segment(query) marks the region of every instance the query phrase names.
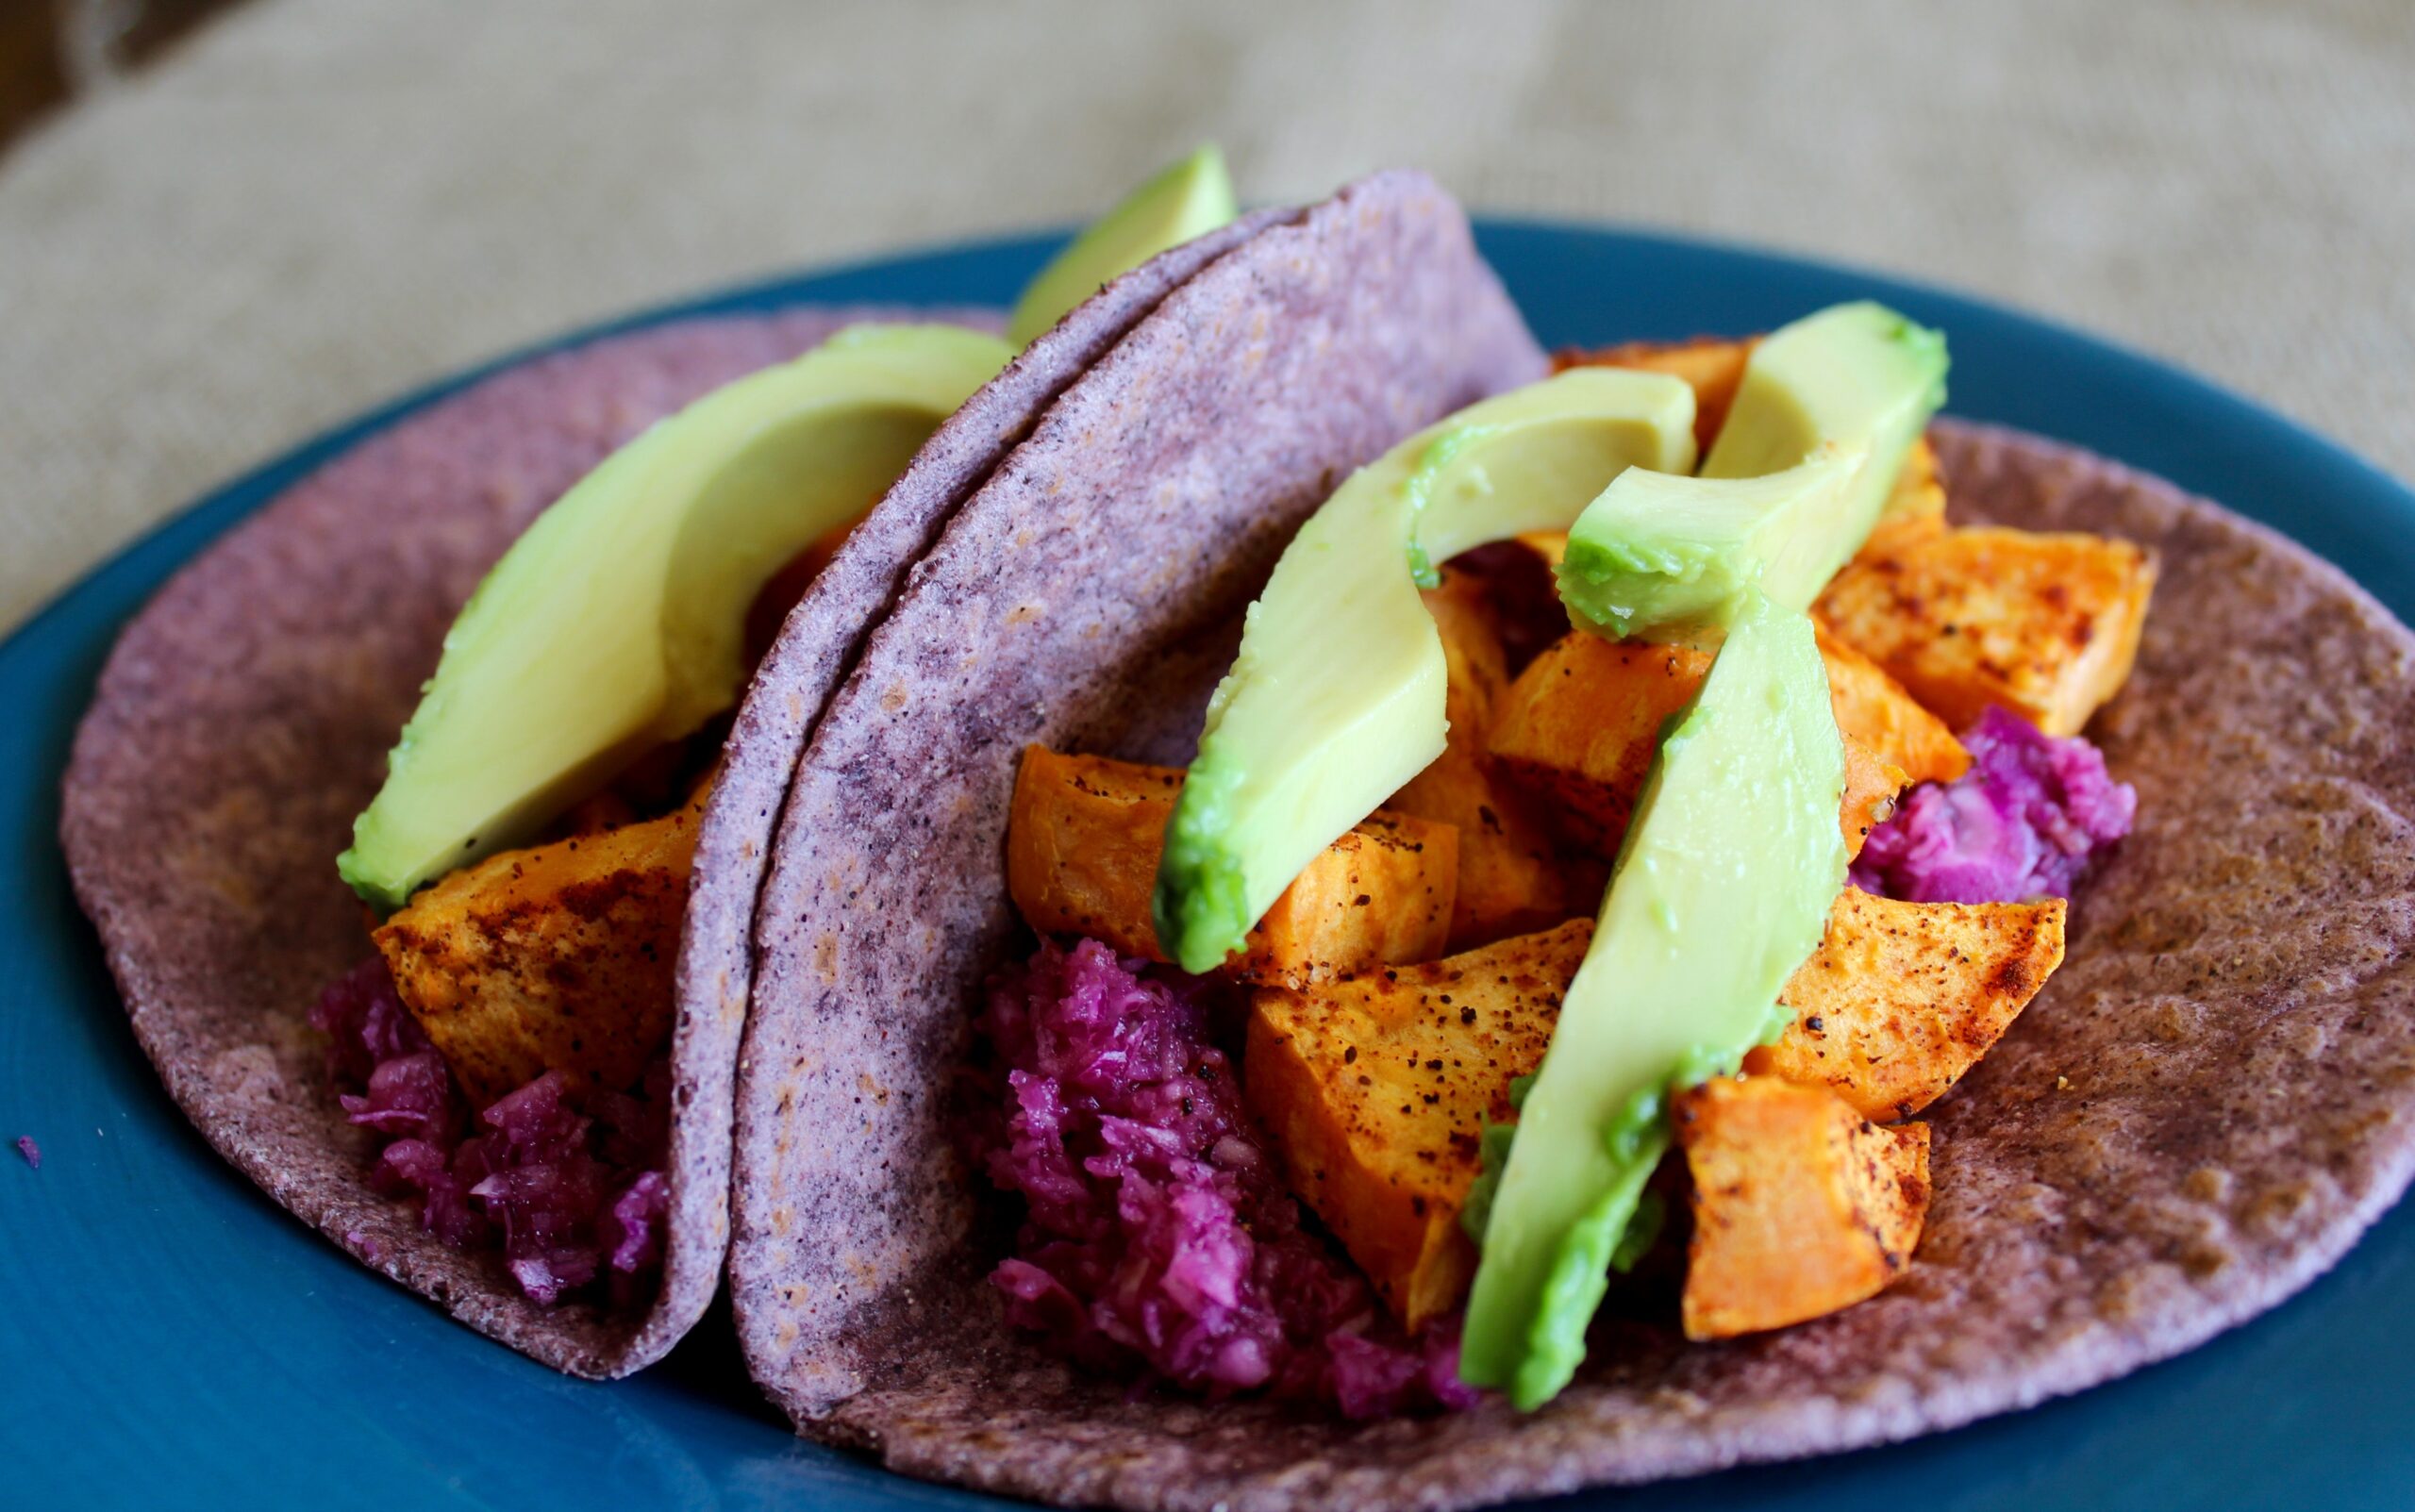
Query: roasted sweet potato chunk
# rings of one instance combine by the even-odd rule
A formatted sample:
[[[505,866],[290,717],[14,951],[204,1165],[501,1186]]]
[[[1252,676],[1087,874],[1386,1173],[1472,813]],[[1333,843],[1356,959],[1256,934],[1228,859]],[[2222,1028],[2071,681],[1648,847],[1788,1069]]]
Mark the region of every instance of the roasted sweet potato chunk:
[[[1441,634],[1448,671],[1448,743],[1443,754],[1389,801],[1387,809],[1451,824],[1458,836],[1458,870],[1448,949],[1454,953],[1546,926],[1591,908],[1598,896],[1586,896],[1581,868],[1557,856],[1528,795],[1501,778],[1486,747],[1495,704],[1509,683],[1501,632],[1485,586],[1478,578],[1445,570],[1441,586],[1424,594]]]
[[[1946,493],[1934,452],[1924,436],[1910,447],[1881,517],[1857,555],[1857,559],[1880,555],[1944,533]]]
[[[1781,999],[1796,1018],[1778,1043],[1757,1049],[1746,1057],[1747,1071],[1834,1091],[1866,1118],[1885,1122],[1913,1116],[1949,1089],[1999,1038],[2063,959],[2066,904],[2058,899],[2024,904],[1923,904],[1890,900],[1848,889],[1834,906],[1823,944],[1791,979]]]
[[[1662,727],[1696,693],[1711,663],[1708,653],[1680,646],[1609,641],[1577,631],[1550,646],[1516,679],[1498,706],[1490,748],[1500,767],[1542,800],[1573,839],[1605,856],[1613,854],[1630,820]],[[1870,828],[1891,813],[1894,798],[1912,780],[1904,768],[1865,742],[1873,736],[1890,741],[1918,723],[1919,711],[1888,708],[1884,682],[1850,673],[1836,707],[1846,753],[1846,785],[1840,820],[1849,851],[1857,855]]]
[[[1509,1080],[1537,1069],[1548,1046],[1559,1002],[1591,939],[1591,922],[1578,920],[1436,962],[1372,972],[1307,992],[1264,989],[1253,994],[1243,1069],[1247,1100],[1272,1135],[1292,1186],[1340,1238],[1390,1309],[1411,1330],[1458,1305],[1473,1275],[1475,1253],[1458,1225],[1458,1210],[1479,1168],[1479,1140],[1485,1123],[1510,1120]]]
[[[1971,756],[1948,726],[1918,703],[1876,664],[1819,625],[1818,643],[1827,673],[1839,727],[1884,760],[1903,769],[1911,782],[1950,781],[1966,772]]]
[[[1693,1226],[1681,1317],[1688,1338],[1700,1341],[1778,1328],[1824,1316],[1875,1295],[1905,1271],[1917,1243],[1929,1199],[1928,1130],[1923,1123],[1879,1128],[1832,1093],[1767,1077],[1717,1078],[1673,1100],[1673,1119],[1693,1181]]]
[[[1856,738],[1847,734],[1843,739],[1844,782],[1840,804],[1840,823],[1848,860],[1859,855],[1872,830],[1893,815],[1898,795],[1911,784],[1907,772],[1880,756]]]
[[[634,1082],[668,1036],[674,1010],[673,979],[702,803],[699,798],[662,818],[492,856],[432,884],[373,933],[403,999],[472,1100],[483,1105],[551,1069],[617,1090]]]
[[[1151,913],[1151,895],[1164,843],[1165,830],[1183,780],[1181,770],[1027,747],[1018,772],[1010,810],[1007,856],[1009,894],[1025,922],[1038,931],[1094,938],[1124,955],[1161,960]]]
[[[1733,402],[1757,338],[1735,340],[1705,337],[1678,342],[1634,341],[1591,351],[1567,350],[1554,355],[1555,372],[1580,366],[1613,366],[1663,373],[1684,379],[1695,391],[1696,411],[1695,429],[1699,450],[1707,455]]]
[[[2126,679],[2132,667],[2156,574],[2153,559],[2135,543],[2093,535],[2036,533],[1999,528],[1956,529],[1864,556],[1840,572],[1823,595],[1817,610],[1837,637],[1876,661],[1919,702],[1957,729],[1967,728],[1990,705],[2000,705],[2055,736],[2074,735]]]
[[[1444,953],[1454,908],[1459,837],[1452,825],[1380,809],[1331,844],[1286,889],[1250,937],[1249,949],[1231,970],[1244,980],[1301,987],[1388,965],[1433,960]]]
[[[1181,771],[1027,748],[1017,777],[1007,840],[1009,895],[1033,929],[1095,938],[1122,954],[1162,961],[1149,908],[1166,828],[1184,776]],[[1244,979],[1304,986],[1381,964],[1433,959],[1444,950],[1456,892],[1459,836],[1450,824],[1380,809],[1322,853],[1280,896],[1226,971]]]
[[[1708,671],[1709,655],[1688,647],[1608,642],[1585,632],[1574,632],[1546,648],[1512,684],[1497,708],[1489,749],[1499,764],[1548,806],[1552,818],[1576,841],[1605,855],[1614,852],[1627,826],[1663,724],[1690,703]]]

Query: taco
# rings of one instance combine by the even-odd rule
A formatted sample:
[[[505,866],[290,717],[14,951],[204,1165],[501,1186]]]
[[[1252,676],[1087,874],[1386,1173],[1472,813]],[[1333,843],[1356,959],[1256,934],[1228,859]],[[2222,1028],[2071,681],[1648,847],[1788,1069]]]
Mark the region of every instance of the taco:
[[[2415,1033],[2403,952],[2415,639],[2333,567],[2208,502],[2053,441],[1941,419],[1942,341],[1874,305],[1822,311],[1766,338],[1571,354],[1546,381],[1445,205],[1412,178],[1383,177],[1237,251],[1172,297],[1065,394],[940,536],[801,754],[764,889],[738,1098],[732,1292],[750,1369],[807,1436],[872,1452],[901,1472],[1079,1505],[1262,1508],[1468,1505],[1892,1441],[2083,1388],[2189,1348],[2289,1295],[2332,1264],[2407,1185]]]
[[[331,460],[176,577],[123,634],[80,730],[65,782],[61,832],[79,899],[95,923],[140,1041],[203,1135],[274,1197],[358,1258],[487,1334],[572,1374],[619,1376],[661,1355],[716,1295],[726,1239],[731,1086],[748,988],[752,908],[791,766],[860,638],[950,516],[1053,399],[1173,290],[1280,215],[1239,218],[1211,148],[1151,182],[1049,268],[1015,317],[1038,334],[1018,352],[986,310],[826,309],[686,321],[545,356],[478,382]]]

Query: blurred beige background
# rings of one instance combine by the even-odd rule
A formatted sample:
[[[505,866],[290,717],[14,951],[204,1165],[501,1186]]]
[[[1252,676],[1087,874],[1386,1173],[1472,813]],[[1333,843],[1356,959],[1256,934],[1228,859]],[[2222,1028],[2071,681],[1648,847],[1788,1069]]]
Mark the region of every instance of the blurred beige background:
[[[1201,137],[1223,141],[1248,198],[1304,198],[1376,164],[1425,165],[1478,208],[1656,224],[1863,262],[2007,299],[2177,359],[2309,422],[2405,477],[2415,468],[2415,6],[2367,3],[1611,5],[1556,0],[1457,6],[1262,0],[1202,7],[618,0],[255,0],[206,24],[159,62],[50,118],[0,164],[0,630],[196,492],[333,421],[429,377],[574,324],[741,278],[908,244],[1078,219]]]

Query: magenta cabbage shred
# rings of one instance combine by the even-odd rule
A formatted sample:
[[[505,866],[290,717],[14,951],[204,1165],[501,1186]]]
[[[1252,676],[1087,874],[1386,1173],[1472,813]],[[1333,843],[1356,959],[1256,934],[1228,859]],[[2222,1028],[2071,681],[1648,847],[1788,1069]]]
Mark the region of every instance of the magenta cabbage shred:
[[[1044,940],[1033,957],[994,980],[980,1025],[995,1059],[974,1073],[982,1103],[971,1138],[977,1157],[998,1188],[1022,1196],[1026,1209],[1013,1254],[991,1272],[1012,1322],[1087,1369],[1217,1399],[1252,1391],[1324,1403],[1352,1420],[1472,1406],[1477,1395],[1458,1380],[1457,1326],[1437,1326],[1409,1340],[1384,1316],[1369,1285],[1305,1220],[1243,1107],[1232,1061],[1208,1038],[1208,984],[1118,956],[1094,940],[1065,949]]]
[[[383,958],[373,957],[327,988],[309,1013],[310,1023],[331,1036],[326,1066],[349,1122],[373,1130],[383,1141],[368,1177],[380,1191],[420,1199],[422,1226],[455,1249],[497,1251],[519,1289],[542,1305],[591,1288],[616,1306],[631,1304],[650,1292],[662,1265],[670,1193],[662,1166],[668,1133],[669,1062],[658,1055],[630,1092],[578,1090],[560,1071],[547,1072],[475,1114],[399,996]]]
[[[2019,902],[2049,896],[2070,897],[2074,888],[2132,828],[2137,807],[2136,789],[2110,777],[2102,754],[2083,737],[2053,739],[2002,707],[1990,707],[1963,738],[1973,758],[1969,771],[1950,784],[1924,784],[1911,791],[1890,818],[1872,830],[1853,869],[1853,882],[1863,890],[1904,901],[1961,903]]]

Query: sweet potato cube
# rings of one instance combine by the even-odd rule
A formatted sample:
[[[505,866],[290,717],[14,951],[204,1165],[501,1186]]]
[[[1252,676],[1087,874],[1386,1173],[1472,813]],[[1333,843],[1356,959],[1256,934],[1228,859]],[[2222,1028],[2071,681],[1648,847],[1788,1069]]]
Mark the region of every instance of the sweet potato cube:
[[[1682,1301],[1682,1322],[1688,1338],[1703,1341],[1782,1327],[1821,1317],[1874,1296],[1904,1272],[1917,1243],[1929,1199],[1928,1130],[1923,1123],[1879,1128],[1826,1090],[1763,1077],[1715,1079],[1673,1100],[1673,1121],[1693,1181],[1693,1228]]]
[[[1380,971],[1304,992],[1276,989],[1253,993],[1243,1066],[1246,1099],[1273,1137],[1292,1187],[1338,1237],[1391,1312],[1411,1331],[1459,1305],[1473,1274],[1476,1252],[1458,1225],[1458,1211],[1479,1169],[1479,1141],[1485,1123],[1511,1120],[1508,1082],[1538,1068],[1549,1043],[1559,1003],[1591,940],[1591,922],[1576,919],[1545,933],[1519,937],[1428,964]]]
[[[1007,853],[1008,894],[1034,930],[1096,939],[1121,955],[1162,961],[1151,912],[1151,899],[1170,817],[1185,774],[1179,770],[1056,752],[1034,745],[1024,752],[1011,804]]]
[[[1632,815],[1662,728],[1697,692],[1712,660],[1707,653],[1681,646],[1609,641],[1577,631],[1548,647],[1513,683],[1497,709],[1490,750],[1503,770],[1543,801],[1573,839],[1605,856],[1614,853]],[[1850,852],[1857,854],[1870,828],[1891,813],[1895,795],[1912,781],[1906,770],[1865,743],[1865,730],[1883,739],[1916,716],[1883,710],[1868,679],[1850,678],[1837,709],[1845,745],[1846,783],[1840,821]],[[1886,715],[1876,720],[1863,723],[1874,706]]]
[[[1857,554],[1857,559],[1872,557],[1944,533],[1946,494],[1934,451],[1924,436],[1910,446],[1881,516]]]
[[[1388,965],[1434,960],[1445,951],[1456,896],[1458,836],[1452,825],[1380,809],[1330,844],[1288,886],[1249,938],[1247,950],[1229,969],[1242,980],[1304,987]]]
[[[1848,860],[1858,856],[1873,829],[1893,815],[1898,796],[1911,782],[1905,770],[1883,758],[1849,734],[1842,738],[1844,783],[1840,805],[1840,823]]]
[[[1679,342],[1635,341],[1591,351],[1566,351],[1554,355],[1555,372],[1580,366],[1613,366],[1663,373],[1684,379],[1695,390],[1696,409],[1695,429],[1699,451],[1707,455],[1733,402],[1757,339],[1698,338]]]
[[[1940,523],[1946,507],[1946,494],[1936,453],[1924,435],[1916,439],[1908,449],[1883,512],[1888,519],[1923,517]]]
[[[1488,748],[1498,763],[1547,805],[1552,815],[1576,841],[1604,854],[1614,852],[1628,824],[1663,725],[1689,704],[1701,686],[1711,660],[1709,654],[1689,647],[1607,641],[1581,630],[1564,637],[1545,649],[1512,684],[1498,706]]]
[[[1464,723],[1480,727],[1489,721],[1493,705],[1509,681],[1499,621],[1484,579],[1445,566],[1439,586],[1420,595],[1434,621],[1444,650],[1448,678],[1445,710],[1455,732]]]
[[[1486,747],[1496,702],[1509,682],[1499,626],[1482,581],[1445,570],[1441,586],[1424,596],[1441,634],[1448,672],[1446,707],[1449,725],[1446,751],[1388,802],[1387,809],[1452,824],[1458,834],[1458,861],[1456,898],[1447,948],[1454,953],[1543,927],[1590,909],[1598,899],[1584,894],[1584,879],[1555,853],[1527,796],[1499,777]]]
[[[1754,1050],[1744,1063],[1750,1072],[1830,1089],[1868,1119],[1884,1122],[1913,1116],[1949,1089],[2000,1038],[2063,959],[2066,904],[2057,898],[2030,904],[1903,903],[1848,889],[1834,906],[1822,945],[1790,980],[1780,999],[1796,1017],[1778,1043]]]
[[[1823,624],[1815,627],[1819,647],[1827,671],[1839,730],[1857,739],[1882,759],[1903,769],[1911,782],[1954,780],[1969,769],[1971,756],[1945,723],[1921,706],[1879,666],[1840,640]]]
[[[1034,930],[1092,937],[1124,955],[1163,961],[1151,917],[1151,898],[1169,820],[1184,776],[1180,770],[1055,753],[1034,745],[1024,754],[1010,811],[1007,858],[1009,894]],[[1458,837],[1451,825],[1380,810],[1322,853],[1277,900],[1225,971],[1241,977],[1303,985],[1385,963],[1435,958],[1443,952],[1456,891]]]
[[[669,1035],[674,1010],[673,981],[702,798],[662,818],[495,856],[436,882],[373,932],[403,1000],[473,1101],[484,1105],[551,1069],[616,1091],[632,1084]]]
[[[2000,705],[2055,736],[2074,735],[2126,679],[2132,668],[2157,570],[2149,555],[2134,543],[2093,535],[2037,533],[2000,528],[1964,528],[1857,558],[1829,585],[1817,608],[1835,634],[1877,662],[1918,701],[1957,729],[1966,728],[1990,705]]]
[[[1874,528],[1854,559],[1856,563],[1874,561],[1944,534],[1946,527],[1942,514],[1907,514],[1884,516]]]

